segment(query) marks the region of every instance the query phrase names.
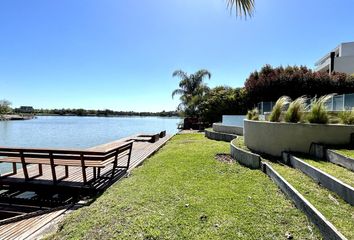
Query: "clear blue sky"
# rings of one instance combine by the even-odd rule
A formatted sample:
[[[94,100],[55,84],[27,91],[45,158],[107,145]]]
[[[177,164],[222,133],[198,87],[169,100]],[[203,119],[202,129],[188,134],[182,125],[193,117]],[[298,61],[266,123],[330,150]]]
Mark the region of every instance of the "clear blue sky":
[[[253,18],[246,21],[231,16],[226,8],[225,0],[102,0],[62,0],[58,1],[36,0],[2,0],[0,4],[0,97],[12,101],[14,107],[22,105],[32,105],[37,108],[75,108],[149,111],[174,110],[179,100],[171,100],[171,91],[178,86],[178,80],[171,77],[172,72],[177,69],[193,72],[201,68],[206,68],[213,73],[212,79],[208,82],[209,86],[226,85],[234,87],[241,87],[249,73],[268,63],[274,65],[306,65],[312,69],[315,61],[335,47],[341,42],[354,41],[354,0],[256,0],[256,11]]]

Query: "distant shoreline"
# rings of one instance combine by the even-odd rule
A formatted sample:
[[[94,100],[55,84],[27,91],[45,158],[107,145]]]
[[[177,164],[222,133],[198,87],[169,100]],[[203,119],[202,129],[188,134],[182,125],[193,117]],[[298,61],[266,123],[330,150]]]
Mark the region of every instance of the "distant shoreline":
[[[0,121],[12,121],[29,120],[33,119],[39,116],[43,116],[43,117],[47,116],[62,117],[153,117],[172,118],[181,118],[178,116],[168,116],[148,115],[114,115],[116,114],[110,115],[94,115],[96,114],[89,115],[85,115],[65,114],[44,114],[38,113],[40,114],[30,115],[8,114],[4,115],[0,115]]]
[[[98,115],[94,114],[90,115],[91,114],[85,115],[67,114],[37,114],[34,116],[50,116],[73,117],[73,116],[80,117],[155,117],[172,118],[180,118],[180,116],[176,115],[171,116],[167,116],[151,115],[115,115],[116,114],[110,115]]]
[[[6,121],[23,120],[29,120],[35,118],[35,116],[33,115],[24,115],[26,116],[14,114],[13,115],[11,114],[7,114],[5,115],[0,115],[0,121]]]

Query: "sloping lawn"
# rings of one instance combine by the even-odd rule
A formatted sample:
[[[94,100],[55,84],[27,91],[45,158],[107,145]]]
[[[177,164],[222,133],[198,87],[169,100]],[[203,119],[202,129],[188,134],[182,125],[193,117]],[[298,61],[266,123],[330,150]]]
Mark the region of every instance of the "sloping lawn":
[[[276,163],[271,163],[272,167],[292,185],[324,215],[341,233],[349,239],[354,239],[354,207],[347,203],[336,194],[332,192],[321,186],[300,171],[284,165]]]
[[[143,166],[133,171],[131,176],[115,184],[101,196],[90,206],[82,208],[69,215],[61,224],[59,232],[47,238],[54,239],[183,239],[286,239],[286,234],[290,233],[295,239],[317,239],[321,238],[317,230],[299,210],[281,193],[273,182],[259,170],[250,170],[235,163],[218,162],[215,158],[216,153],[229,153],[229,143],[207,140],[202,134],[182,134],[176,136],[161,150],[155,155],[146,161]]]
[[[346,149],[334,149],[332,150],[338,153],[347,157],[352,158],[354,159],[354,150]]]
[[[302,158],[302,160],[315,167],[335,177],[345,183],[349,185],[354,187],[354,172],[338,165],[325,161],[318,161],[314,159],[306,158]]]

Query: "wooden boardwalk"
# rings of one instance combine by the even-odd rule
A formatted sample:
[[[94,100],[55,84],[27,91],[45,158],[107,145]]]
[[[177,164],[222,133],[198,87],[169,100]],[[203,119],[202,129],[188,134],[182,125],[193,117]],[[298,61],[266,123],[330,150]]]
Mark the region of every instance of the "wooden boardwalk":
[[[1,179],[1,184],[4,185],[11,184],[12,188],[16,188],[21,189],[22,185],[27,187],[26,191],[31,191],[31,189],[55,189],[56,191],[63,192],[70,190],[79,191],[83,194],[87,192],[91,192],[98,193],[103,191],[115,182],[122,178],[126,173],[126,171],[115,171],[113,179],[106,176],[111,176],[111,166],[104,168],[101,172],[102,177],[95,180],[89,186],[84,184],[83,183],[81,168],[79,167],[69,167],[69,177],[53,186],[51,179],[50,168],[51,167],[43,165],[43,175],[35,179],[29,181],[30,183],[24,181],[24,176],[22,171],[20,169],[17,174]],[[42,214],[35,214],[35,216],[14,222],[0,225],[0,239],[32,239],[49,223],[58,218],[68,209],[66,208],[58,210],[50,211],[46,211]],[[154,143],[143,141],[134,142],[132,152],[130,165],[128,172],[135,168],[164,145],[172,136],[166,135],[165,137]],[[131,136],[129,137],[112,142],[86,149],[100,151],[106,149],[135,137]],[[35,165],[28,167],[29,175],[36,175],[38,170]],[[87,175],[88,180],[93,179],[93,173],[88,170]],[[58,175],[64,174],[64,167],[61,171],[59,166],[58,169]],[[128,159],[124,158],[120,161],[125,161]]]

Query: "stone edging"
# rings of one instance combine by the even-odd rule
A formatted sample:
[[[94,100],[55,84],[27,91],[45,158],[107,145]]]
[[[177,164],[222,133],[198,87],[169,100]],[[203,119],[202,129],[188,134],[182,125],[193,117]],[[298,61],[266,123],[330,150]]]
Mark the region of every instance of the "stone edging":
[[[352,171],[354,171],[354,159],[347,157],[332,150],[328,149],[326,151],[326,159],[331,162],[346,168]]]
[[[335,226],[328,221],[311,203],[307,200],[291,185],[278,173],[267,163],[262,162],[262,169],[264,173],[268,175],[287,196],[295,203],[296,207],[305,213],[308,217],[319,229],[325,239],[348,239],[340,233],[335,227]]]
[[[331,191],[336,193],[348,203],[354,206],[354,188],[325,172],[315,167],[296,157],[290,154],[289,153],[288,159],[291,166],[302,171],[304,173]]]
[[[231,142],[230,144],[230,148],[231,156],[241,164],[252,169],[259,169],[261,166],[261,157],[257,154],[249,152],[237,147]]]
[[[205,136],[209,139],[220,141],[224,141],[229,142],[238,137],[237,136],[237,135],[226,133],[217,132],[205,129]]]

